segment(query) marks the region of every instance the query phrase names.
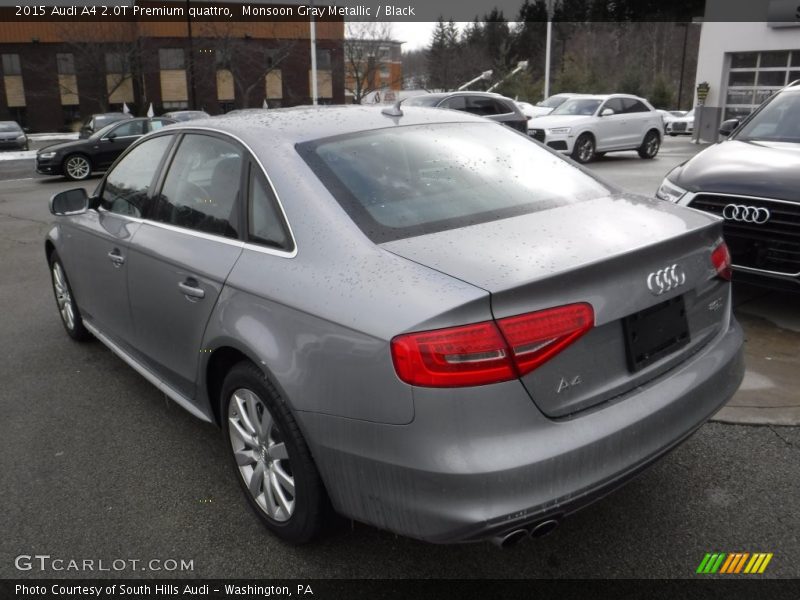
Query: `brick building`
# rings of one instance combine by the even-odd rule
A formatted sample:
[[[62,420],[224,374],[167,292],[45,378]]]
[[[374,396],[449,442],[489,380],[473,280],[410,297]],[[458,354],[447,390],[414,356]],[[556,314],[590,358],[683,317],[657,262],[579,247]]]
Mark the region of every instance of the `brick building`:
[[[126,22],[0,22],[0,120],[15,120],[34,131],[53,131],[73,128],[75,122],[93,113],[121,109],[124,102],[135,115],[143,115],[152,102],[156,114],[183,108],[203,109],[214,115],[234,108],[261,107],[265,101],[272,107],[306,104],[311,102],[310,31],[308,22],[197,22],[191,24],[191,38],[186,21],[130,21]],[[319,103],[344,103],[343,21],[325,21],[316,23]]]
[[[376,94],[380,97],[388,92],[397,92],[403,88],[402,61],[402,42],[390,39],[346,39],[344,45],[345,95],[348,102],[372,102]]]

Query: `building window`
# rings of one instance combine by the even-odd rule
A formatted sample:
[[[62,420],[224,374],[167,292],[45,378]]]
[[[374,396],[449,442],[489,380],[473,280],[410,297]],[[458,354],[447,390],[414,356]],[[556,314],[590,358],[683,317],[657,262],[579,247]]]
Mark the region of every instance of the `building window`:
[[[166,110],[177,110],[188,109],[188,103],[185,101],[163,101],[162,104],[162,108]]]
[[[331,55],[330,50],[317,50],[317,69],[322,70],[331,70]]]
[[[3,54],[2,57],[3,74],[6,76],[16,76],[21,75],[21,69],[20,58],[18,54]]]
[[[745,52],[730,54],[730,65],[727,76],[727,88],[724,97],[724,119],[744,118],[779,89],[800,77],[800,50],[787,51]]]
[[[161,70],[183,70],[185,67],[184,54],[184,50],[179,48],[166,48],[164,49],[159,49],[159,62]]]
[[[70,53],[60,53],[56,54],[58,75],[74,75],[75,73],[74,55]]]
[[[23,124],[26,115],[24,109],[26,102],[25,91],[21,71],[20,56],[17,54],[3,54],[2,59],[3,77],[6,96],[6,104],[9,108],[14,119]]]
[[[62,106],[71,106],[79,104],[77,80],[75,73],[74,55],[70,53],[57,53],[56,57],[60,97]],[[65,115],[65,125],[71,122],[71,118]]]

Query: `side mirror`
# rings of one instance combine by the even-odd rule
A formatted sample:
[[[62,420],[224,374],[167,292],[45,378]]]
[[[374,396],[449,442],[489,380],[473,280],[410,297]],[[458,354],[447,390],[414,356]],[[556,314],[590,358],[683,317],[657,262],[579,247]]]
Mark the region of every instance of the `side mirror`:
[[[84,213],[89,207],[89,198],[84,188],[77,188],[57,193],[52,196],[49,203],[50,212],[54,215],[59,216],[63,216]]]
[[[600,115],[601,117],[610,116],[614,114],[615,114],[614,110],[610,108],[605,108],[601,111]]]
[[[719,134],[726,137],[730,136],[733,131],[739,126],[740,122],[738,119],[729,119],[722,123],[719,129]]]
[[[117,136],[117,134],[113,132],[112,132],[103,138],[106,140],[111,141],[113,141]]]

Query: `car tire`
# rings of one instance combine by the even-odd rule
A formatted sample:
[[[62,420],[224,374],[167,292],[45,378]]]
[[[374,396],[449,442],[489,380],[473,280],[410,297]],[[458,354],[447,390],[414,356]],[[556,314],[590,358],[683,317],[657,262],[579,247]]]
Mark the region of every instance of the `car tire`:
[[[90,160],[84,154],[72,154],[65,157],[62,166],[62,171],[64,176],[68,179],[78,181],[87,179],[91,175],[92,169]]]
[[[85,327],[62,263],[54,250],[49,259],[52,287],[63,326],[69,336],[76,341],[86,341],[92,339],[92,335]]]
[[[650,130],[645,136],[641,146],[636,150],[642,159],[653,159],[658,153],[661,141],[658,132],[654,130]]]
[[[595,141],[592,135],[587,133],[583,133],[577,138],[571,155],[573,159],[582,164],[585,164],[592,161],[595,157]]]
[[[251,507],[270,531],[282,539],[295,544],[302,544],[312,540],[321,533],[332,511],[328,497],[308,447],[290,410],[272,382],[253,363],[246,361],[236,364],[226,375],[221,392],[221,408],[223,436],[238,480]]]

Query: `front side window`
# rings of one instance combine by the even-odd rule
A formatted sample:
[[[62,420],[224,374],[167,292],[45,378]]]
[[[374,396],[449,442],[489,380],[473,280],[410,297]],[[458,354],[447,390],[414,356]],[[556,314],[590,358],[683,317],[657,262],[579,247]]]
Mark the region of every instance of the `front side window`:
[[[604,104],[601,110],[601,115],[603,110],[608,109],[612,109],[614,112],[614,114],[619,114],[624,112],[624,107],[623,102],[621,98],[611,98]]]
[[[146,141],[132,149],[106,176],[101,196],[101,207],[110,212],[137,217],[141,217],[148,194],[149,187],[154,177],[159,164],[172,140],[172,136],[160,136]]]
[[[242,151],[233,144],[215,137],[198,134],[189,134],[184,137],[173,158],[152,218],[157,221],[201,232],[235,238],[239,238],[240,224],[239,210]]]
[[[552,115],[581,115],[588,116],[593,115],[602,102],[598,99],[572,99],[564,102],[550,113]]]
[[[609,189],[560,158],[541,148],[534,142],[509,130],[490,123],[462,123],[395,127],[302,144],[297,147],[304,159],[358,226],[376,243],[416,236],[550,209],[610,194]]]
[[[735,139],[743,141],[750,140],[758,140],[800,143],[800,92],[785,92],[777,95],[738,132]]]
[[[650,112],[646,105],[642,102],[638,100],[631,98],[622,99],[623,104],[625,113],[635,113]]]

